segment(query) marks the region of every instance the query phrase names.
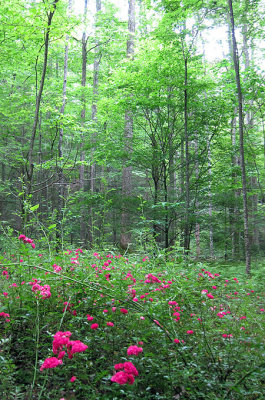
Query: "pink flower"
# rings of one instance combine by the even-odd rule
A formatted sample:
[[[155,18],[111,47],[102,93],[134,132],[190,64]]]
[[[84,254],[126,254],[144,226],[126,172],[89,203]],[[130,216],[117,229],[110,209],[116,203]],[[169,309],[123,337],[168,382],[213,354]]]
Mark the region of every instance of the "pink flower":
[[[57,358],[60,360],[64,358],[63,357],[65,356],[65,351],[60,351]]]
[[[62,364],[62,360],[58,360],[56,357],[53,357],[49,358],[45,359],[45,360],[41,367],[40,366],[40,371],[44,371],[42,370],[47,369],[58,367],[57,366]]]
[[[115,365],[114,367],[116,371],[119,370],[123,370],[125,371],[120,371],[116,373],[115,374],[111,379],[112,382],[115,382],[120,384],[124,384],[128,383],[129,384],[133,384],[134,382],[134,377],[139,375],[137,370],[134,365],[130,362],[125,362],[124,364],[120,363]]]
[[[53,344],[53,352],[54,354],[58,354],[58,352],[62,351],[63,346],[66,346],[69,342],[69,338],[72,334],[68,331],[64,332],[59,331],[54,335]]]
[[[180,340],[178,339],[174,339],[175,344],[176,343],[180,343]]]
[[[93,320],[93,316],[89,315],[87,315],[87,319],[88,321],[92,321]]]
[[[187,334],[193,334],[195,332],[193,330],[189,330],[188,329]]]
[[[133,375],[129,374],[127,374],[127,383],[131,385],[135,382],[133,381],[135,380]]]
[[[122,384],[126,384],[128,381],[128,374],[123,371],[121,371],[117,372],[113,377],[112,375],[111,381],[122,385]]]
[[[69,341],[67,344],[67,348],[68,356],[71,360],[73,358],[73,354],[81,352],[83,352],[89,347],[80,341],[78,340],[74,340],[76,341]]]
[[[115,324],[111,322],[107,322],[107,326],[109,326],[113,327],[114,325]]]
[[[73,382],[71,383],[75,382],[76,378],[77,380],[76,376],[72,376],[70,380],[70,382]]]
[[[142,348],[135,345],[131,346],[127,349],[127,354],[130,355],[136,355],[140,354],[143,350]]]
[[[214,299],[214,297],[211,293],[207,293],[207,297],[211,299]]]
[[[124,369],[124,364],[123,363],[119,363],[114,365],[115,370],[119,370]]]
[[[100,326],[96,323],[95,323],[93,324],[92,324],[90,328],[94,330],[95,330]]]
[[[133,364],[134,363],[129,362],[125,362],[124,365],[124,370],[125,372],[134,376],[138,376],[139,374],[136,368]]]
[[[124,308],[121,308],[120,311],[121,313],[126,314],[128,313],[128,310]]]
[[[63,268],[55,264],[53,264],[53,267],[52,265],[54,272],[56,272],[57,273],[61,271],[62,269]]]

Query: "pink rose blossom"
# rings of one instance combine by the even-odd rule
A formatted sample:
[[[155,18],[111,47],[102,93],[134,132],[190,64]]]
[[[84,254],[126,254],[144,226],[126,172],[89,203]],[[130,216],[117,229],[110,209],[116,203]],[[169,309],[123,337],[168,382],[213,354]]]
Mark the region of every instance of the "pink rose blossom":
[[[115,370],[119,370],[124,369],[124,364],[123,363],[119,363],[114,365]]]
[[[95,323],[93,324],[92,324],[90,328],[94,330],[95,330],[100,326],[96,323]]]
[[[58,367],[57,366],[62,364],[62,360],[58,360],[56,357],[53,357],[49,358],[45,359],[45,360],[41,367],[40,366],[40,371],[44,371],[42,370],[47,369]]]
[[[127,354],[130,355],[136,355],[140,354],[143,350],[142,348],[135,345],[130,346],[127,350]]]
[[[139,374],[136,368],[133,364],[134,363],[129,362],[125,362],[124,365],[124,371],[129,374],[132,374],[134,376],[138,376]]]
[[[113,377],[112,375],[111,381],[122,385],[127,383],[128,381],[128,374],[123,371],[121,371],[117,372]]]

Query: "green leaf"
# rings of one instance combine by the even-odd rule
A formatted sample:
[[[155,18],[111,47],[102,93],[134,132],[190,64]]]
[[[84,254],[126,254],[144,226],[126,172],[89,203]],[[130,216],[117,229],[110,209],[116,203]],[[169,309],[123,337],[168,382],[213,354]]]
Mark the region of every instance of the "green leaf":
[[[49,226],[48,229],[50,230],[56,228],[56,224],[53,224]]]
[[[32,212],[38,209],[39,208],[39,204],[36,205],[31,207],[30,206],[30,211],[32,211]]]

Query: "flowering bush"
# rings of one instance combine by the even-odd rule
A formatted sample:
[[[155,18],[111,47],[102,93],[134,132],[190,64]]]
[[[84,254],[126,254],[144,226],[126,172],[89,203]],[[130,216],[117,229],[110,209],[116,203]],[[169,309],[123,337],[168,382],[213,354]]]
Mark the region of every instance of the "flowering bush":
[[[34,400],[67,399],[73,397],[82,400],[87,398],[110,400],[122,398],[147,400],[176,398],[193,400],[222,398],[237,400],[262,398],[263,373],[262,364],[264,305],[264,290],[257,279],[245,279],[244,275],[227,270],[219,271],[219,266],[211,268],[193,263],[185,266],[172,260],[157,265],[148,257],[132,257],[131,261],[119,255],[98,253],[90,254],[86,251],[71,249],[54,258],[46,257],[44,251],[39,255],[27,248],[28,238],[23,234],[19,239],[27,245],[18,246],[18,255],[4,255],[2,261],[0,304],[0,368],[9,383],[4,386],[3,399],[10,400],[16,397],[8,389],[12,386],[21,390],[25,399]]]

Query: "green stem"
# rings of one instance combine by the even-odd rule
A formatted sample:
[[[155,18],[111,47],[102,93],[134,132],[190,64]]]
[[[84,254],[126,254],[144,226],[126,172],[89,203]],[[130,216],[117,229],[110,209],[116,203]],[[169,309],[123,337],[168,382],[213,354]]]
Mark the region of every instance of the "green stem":
[[[265,366],[265,363],[263,363],[259,365],[254,368],[250,371],[248,372],[235,383],[236,384],[232,386],[228,391],[225,397],[224,398],[224,399],[228,398],[229,395],[234,388],[235,388],[242,382],[250,375],[255,371],[260,369],[260,368]]]
[[[34,374],[30,392],[28,400],[31,400],[32,398],[33,391],[35,384],[37,372],[38,355],[39,343],[39,303],[37,299],[37,306],[36,325],[36,346],[35,357]]]

